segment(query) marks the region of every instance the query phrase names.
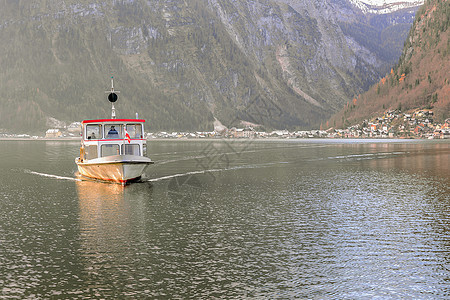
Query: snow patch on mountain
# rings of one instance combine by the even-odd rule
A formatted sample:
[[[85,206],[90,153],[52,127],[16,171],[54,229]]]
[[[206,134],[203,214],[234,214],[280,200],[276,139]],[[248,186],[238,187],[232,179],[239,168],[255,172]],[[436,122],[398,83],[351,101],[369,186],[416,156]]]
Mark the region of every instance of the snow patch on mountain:
[[[424,4],[424,0],[349,0],[352,4],[359,8],[364,13],[369,14],[367,13],[376,14],[388,14],[394,12],[398,10],[410,8],[414,8]]]

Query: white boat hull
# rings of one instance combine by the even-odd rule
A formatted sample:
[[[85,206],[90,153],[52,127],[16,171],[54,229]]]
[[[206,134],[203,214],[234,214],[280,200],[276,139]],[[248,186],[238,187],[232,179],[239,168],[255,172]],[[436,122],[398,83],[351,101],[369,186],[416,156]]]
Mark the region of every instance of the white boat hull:
[[[84,176],[96,179],[115,182],[124,184],[126,183],[140,178],[148,165],[154,163],[149,158],[141,156],[125,155],[115,155],[113,156],[104,157],[82,162],[77,157],[76,161],[79,173]]]

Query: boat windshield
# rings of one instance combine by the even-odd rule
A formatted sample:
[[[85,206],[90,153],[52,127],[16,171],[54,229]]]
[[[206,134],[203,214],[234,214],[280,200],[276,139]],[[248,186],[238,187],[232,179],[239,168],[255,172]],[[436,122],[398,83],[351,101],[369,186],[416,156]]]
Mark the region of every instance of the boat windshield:
[[[126,127],[126,129],[129,134],[131,138],[141,138],[143,137],[142,132],[142,125],[140,124],[127,124]]]
[[[87,139],[100,139],[102,138],[101,131],[101,126],[103,125],[97,124],[91,124],[86,126],[86,133]]]
[[[107,139],[119,139],[123,138],[122,131],[122,129],[123,125],[119,124],[111,124],[105,126],[105,135]]]
[[[125,130],[127,131],[131,139],[143,139],[143,124],[139,123],[106,123],[100,124],[87,124],[85,128],[84,136],[86,140],[116,139],[124,139],[126,135],[125,134]]]

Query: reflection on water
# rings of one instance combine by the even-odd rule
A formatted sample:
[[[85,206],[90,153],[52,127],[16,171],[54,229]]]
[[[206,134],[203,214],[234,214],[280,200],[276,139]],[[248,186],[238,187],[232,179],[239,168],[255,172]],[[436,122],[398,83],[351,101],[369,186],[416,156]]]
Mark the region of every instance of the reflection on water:
[[[147,181],[126,186],[76,179],[73,144],[60,143],[56,145],[37,143],[33,151],[18,144],[0,145],[6,159],[0,158],[0,241],[3,251],[0,257],[0,295],[7,298],[236,298],[335,298],[339,299],[382,298],[449,298],[448,282],[450,275],[450,195],[449,144],[438,142],[390,143],[352,141],[308,141],[263,142],[226,144],[222,143],[161,141],[149,143],[149,150],[158,162],[147,170]],[[212,158],[198,163],[212,145],[217,158],[226,153],[226,165],[222,166]],[[53,151],[55,156],[45,159]],[[39,158],[34,164],[33,155]]]
[[[382,160],[373,160],[371,163],[371,167],[382,168],[380,169],[388,170],[407,171],[413,173],[418,173],[425,176],[434,176],[448,179],[450,162],[450,148],[449,144],[440,143],[438,144],[420,144],[413,148],[409,147],[406,145],[395,145],[395,151],[399,151],[403,154],[396,156],[387,156]]]
[[[84,252],[87,257],[98,258],[98,253],[103,253],[121,246],[123,243],[117,243],[116,237],[122,238],[130,235],[130,212],[124,200],[124,186],[117,184],[111,184],[88,181],[81,181],[76,183],[79,199],[80,213],[79,211],[80,227],[80,235]]]
[[[114,294],[114,289],[121,289],[128,285],[128,292],[121,294],[128,296],[136,295],[131,287],[137,283],[132,283],[136,275],[130,273],[138,271],[133,266],[140,254],[137,248],[138,244],[136,240],[142,233],[142,229],[145,216],[140,211],[142,207],[141,197],[135,194],[132,187],[124,186],[117,184],[84,180],[76,182],[79,202],[80,246],[80,254],[84,269],[84,280],[86,285],[91,286],[91,290],[87,295],[98,297],[103,297]]]

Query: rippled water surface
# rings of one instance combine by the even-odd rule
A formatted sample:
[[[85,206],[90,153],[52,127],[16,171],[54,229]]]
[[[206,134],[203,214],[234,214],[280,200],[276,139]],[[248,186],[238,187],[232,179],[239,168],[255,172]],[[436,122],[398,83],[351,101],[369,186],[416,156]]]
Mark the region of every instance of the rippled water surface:
[[[83,180],[76,176],[75,157],[78,153],[78,142],[62,141],[0,141],[0,298],[256,298],[368,299],[372,298],[443,299],[450,297],[450,143],[443,141],[320,140],[250,141],[191,140],[187,141],[148,141],[149,156],[157,162],[148,168],[143,181],[126,186]]]

